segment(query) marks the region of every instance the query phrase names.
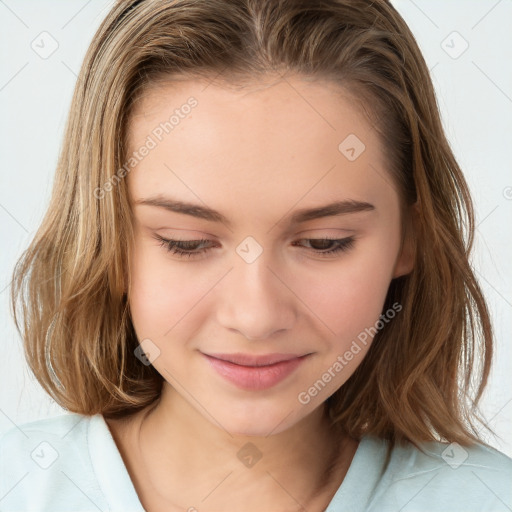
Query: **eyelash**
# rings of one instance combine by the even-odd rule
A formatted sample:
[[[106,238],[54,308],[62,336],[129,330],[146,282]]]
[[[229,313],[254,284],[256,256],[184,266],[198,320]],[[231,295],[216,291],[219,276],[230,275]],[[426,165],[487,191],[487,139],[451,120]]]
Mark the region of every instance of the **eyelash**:
[[[180,257],[190,257],[199,255],[208,251],[210,248],[203,248],[200,250],[186,250],[179,244],[196,244],[200,245],[211,241],[206,239],[194,240],[182,240],[166,239],[158,235],[155,235],[155,239],[159,241],[161,246],[165,248],[165,250]],[[326,237],[322,238],[302,239],[298,241],[302,241],[305,240],[309,242],[331,242],[336,243],[336,246],[332,249],[322,251],[317,249],[310,249],[316,254],[322,256],[326,255],[329,256],[348,251],[353,247],[355,240],[353,236],[342,239],[332,239]]]

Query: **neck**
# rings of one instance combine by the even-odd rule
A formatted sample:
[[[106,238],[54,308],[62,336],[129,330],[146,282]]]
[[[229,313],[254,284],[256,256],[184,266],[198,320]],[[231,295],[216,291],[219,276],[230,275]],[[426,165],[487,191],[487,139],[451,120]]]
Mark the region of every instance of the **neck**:
[[[170,386],[164,385],[160,399],[140,415],[140,420],[134,430],[134,443],[141,474],[147,475],[146,490],[153,496],[158,495],[162,503],[177,503],[186,510],[193,504],[200,510],[299,510],[310,505],[309,510],[324,510],[319,505],[327,505],[343,479],[357,446],[355,440],[340,438],[331,428],[323,405],[285,431],[258,437],[228,432],[203,410],[199,413]]]

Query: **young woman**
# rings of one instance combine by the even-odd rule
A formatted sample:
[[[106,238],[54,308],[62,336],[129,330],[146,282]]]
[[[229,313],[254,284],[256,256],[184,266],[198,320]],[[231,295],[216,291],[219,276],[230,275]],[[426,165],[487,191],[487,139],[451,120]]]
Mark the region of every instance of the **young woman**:
[[[223,512],[508,510],[511,506],[512,460],[480,441],[476,407],[491,369],[492,333],[486,304],[467,259],[473,235],[473,211],[467,186],[443,132],[428,70],[409,28],[386,0],[237,0],[127,0],[116,3],[93,39],[77,82],[51,203],[37,235],[15,269],[12,300],[28,363],[44,389],[70,414],[13,428],[1,438],[0,510],[83,511],[87,510]]]

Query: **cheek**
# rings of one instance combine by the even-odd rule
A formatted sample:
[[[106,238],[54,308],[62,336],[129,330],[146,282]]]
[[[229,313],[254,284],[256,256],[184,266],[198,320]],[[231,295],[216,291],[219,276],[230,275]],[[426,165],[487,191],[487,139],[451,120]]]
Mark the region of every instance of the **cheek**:
[[[139,338],[150,338],[158,342],[168,336],[170,331],[190,312],[201,296],[206,292],[207,282],[202,285],[200,281],[194,280],[192,286],[189,273],[181,271],[179,266],[170,262],[166,259],[164,249],[154,247],[146,243],[140,243],[133,253],[132,282],[131,295],[129,299],[132,322]]]
[[[380,316],[391,318],[397,314],[392,310],[392,317],[382,310],[391,280],[397,250],[390,238],[388,247],[383,251],[378,249],[383,240],[376,239],[351,259],[347,259],[330,272],[312,274],[309,286],[303,284],[302,291],[307,299],[308,306],[329,330],[324,340],[323,346],[316,364],[311,367],[303,382],[307,383],[298,398],[299,402],[314,407],[324,400],[342,386],[361,363],[371,345],[374,335],[385,326]]]
[[[379,250],[379,241],[375,240],[362,247],[355,253],[348,255],[341,263],[333,265],[331,269],[327,270],[327,266],[322,272],[312,272],[307,280],[301,280],[301,285],[298,294],[315,314],[329,330],[331,335],[335,336],[339,343],[349,342],[366,328],[374,325],[381,314],[392,275],[396,253],[391,243],[385,251]]]

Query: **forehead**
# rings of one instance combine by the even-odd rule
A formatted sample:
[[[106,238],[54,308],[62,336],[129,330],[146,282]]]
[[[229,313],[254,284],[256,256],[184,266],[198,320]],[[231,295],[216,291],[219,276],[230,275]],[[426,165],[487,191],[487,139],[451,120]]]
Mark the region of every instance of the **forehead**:
[[[185,80],[163,83],[151,88],[136,104],[129,122],[129,156],[144,146],[152,147],[138,162],[128,177],[130,197],[140,198],[158,193],[196,202],[199,198],[211,203],[230,205],[234,201],[247,207],[261,208],[263,201],[268,207],[287,208],[306,195],[310,203],[346,197],[356,200],[375,200],[385,187],[393,189],[386,170],[379,136],[369,121],[361,112],[355,99],[347,91],[326,81],[311,81],[295,77],[234,87],[200,80]]]

